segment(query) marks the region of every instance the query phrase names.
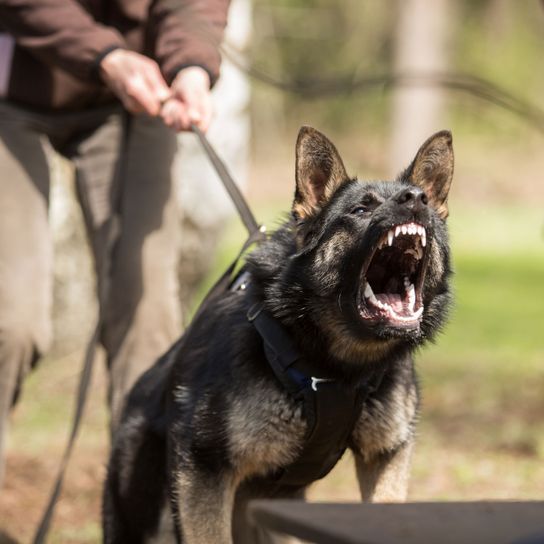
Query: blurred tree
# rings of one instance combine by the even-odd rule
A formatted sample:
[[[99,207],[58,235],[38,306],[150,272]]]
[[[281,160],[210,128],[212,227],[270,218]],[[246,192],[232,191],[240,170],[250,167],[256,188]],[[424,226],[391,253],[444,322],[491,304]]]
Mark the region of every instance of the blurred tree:
[[[397,10],[397,21],[395,31],[394,72],[409,77],[423,76],[434,73],[444,73],[450,70],[450,39],[455,29],[455,11],[450,0],[400,0],[396,2]],[[428,136],[444,127],[444,111],[445,89],[434,85],[425,86],[409,85],[394,88],[393,93],[389,173],[393,175],[409,163],[418,147]]]
[[[392,74],[396,68],[444,70],[484,78],[524,99],[538,104],[544,88],[544,70],[534,69],[540,65],[543,46],[544,12],[541,2],[509,2],[505,0],[340,0],[254,0],[254,28],[251,57],[254,66],[280,79],[293,82],[352,75],[356,78]],[[394,86],[368,86],[353,93],[345,92],[338,96],[315,100],[282,92],[255,81],[252,110],[256,145],[265,140],[264,148],[269,152],[271,140],[276,145],[285,139],[283,127],[291,134],[302,121],[340,133],[348,139],[357,134],[367,141],[364,150],[373,161],[384,147],[384,139],[388,129],[398,138],[389,146],[396,163],[384,166],[383,170],[396,170],[403,161],[400,152],[410,149],[405,136],[408,130],[417,140],[415,123],[428,126],[420,132],[426,134],[445,123],[455,129],[476,134],[498,133],[506,139],[512,139],[512,131],[526,130],[526,125],[513,115],[501,113],[497,105],[461,90],[435,93],[429,101],[423,99],[425,117],[437,119],[435,123],[423,122],[418,113],[411,114],[411,120],[401,121],[400,111],[409,112],[413,109],[402,106],[402,91],[396,92]],[[432,111],[444,110],[444,96],[448,99],[447,118],[442,121]]]
[[[391,53],[393,16],[392,3],[375,0],[279,0],[273,3],[260,0],[254,0],[254,34],[252,46],[252,62],[261,70],[285,81],[310,83],[314,80],[331,79],[347,76],[357,77],[363,74],[381,72],[388,66]],[[346,128],[366,115],[370,117],[384,108],[380,97],[377,101],[365,95],[365,102],[355,105],[347,87],[346,92],[336,97],[328,97],[317,102],[289,94],[275,104],[273,123],[278,124],[278,115],[290,121],[302,119],[306,116],[316,125],[322,124],[336,128]],[[255,87],[255,123],[262,131],[263,123],[271,115],[266,106],[281,93],[258,84]]]

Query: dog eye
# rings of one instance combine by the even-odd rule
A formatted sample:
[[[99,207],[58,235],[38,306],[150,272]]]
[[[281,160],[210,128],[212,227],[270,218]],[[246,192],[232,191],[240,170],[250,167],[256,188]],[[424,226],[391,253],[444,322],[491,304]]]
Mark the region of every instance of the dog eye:
[[[360,215],[364,214],[367,210],[366,207],[360,206],[356,206],[350,213],[353,215]]]

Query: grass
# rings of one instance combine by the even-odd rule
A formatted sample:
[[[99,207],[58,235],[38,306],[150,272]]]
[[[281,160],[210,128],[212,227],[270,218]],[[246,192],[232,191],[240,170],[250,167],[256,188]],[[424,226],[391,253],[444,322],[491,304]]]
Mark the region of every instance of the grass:
[[[544,342],[542,331],[544,291],[544,257],[542,233],[544,214],[541,210],[499,207],[482,210],[463,209],[453,201],[450,227],[454,255],[456,300],[450,323],[435,345],[422,350],[417,359],[422,384],[423,402],[418,444],[414,460],[411,494],[413,500],[543,498],[544,468]],[[28,381],[23,400],[15,412],[9,448],[8,475],[5,488],[0,496],[0,528],[27,541],[43,507],[65,442],[81,355],[73,354],[62,360],[44,361]],[[52,542],[95,543],[99,538],[100,489],[107,452],[107,418],[104,404],[106,379],[102,366],[98,365],[89,408],[58,512]],[[358,495],[350,459],[347,455],[331,475],[316,485],[311,494],[312,499],[357,500]],[[236,222],[228,233],[217,266],[217,274],[234,255],[244,236],[243,230]],[[257,214],[273,226],[277,208],[268,206]]]
[[[542,279],[544,260],[541,253],[526,253],[514,251],[508,256],[501,245],[498,253],[488,249],[486,253],[462,252],[457,258],[455,283],[457,299],[451,322],[438,344],[423,352],[420,361],[424,402],[418,454],[416,458],[414,478],[427,482],[434,477],[433,472],[440,463],[448,472],[443,489],[429,497],[425,491],[418,491],[424,498],[542,498],[544,447],[544,344],[542,337],[544,286]]]

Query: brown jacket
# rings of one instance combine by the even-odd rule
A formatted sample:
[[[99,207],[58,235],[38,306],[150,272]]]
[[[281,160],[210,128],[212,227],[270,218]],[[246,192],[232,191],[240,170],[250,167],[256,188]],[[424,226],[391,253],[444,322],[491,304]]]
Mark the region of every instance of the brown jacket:
[[[6,99],[31,107],[52,110],[75,110],[112,101],[113,97],[101,82],[97,71],[98,63],[106,53],[117,47],[123,47],[149,55],[158,62],[168,83],[182,67],[197,65],[207,70],[213,83],[218,76],[220,59],[218,49],[226,22],[229,0],[0,0],[0,34],[7,34],[16,41],[10,58],[0,58],[0,63],[9,63],[3,70],[7,75]]]

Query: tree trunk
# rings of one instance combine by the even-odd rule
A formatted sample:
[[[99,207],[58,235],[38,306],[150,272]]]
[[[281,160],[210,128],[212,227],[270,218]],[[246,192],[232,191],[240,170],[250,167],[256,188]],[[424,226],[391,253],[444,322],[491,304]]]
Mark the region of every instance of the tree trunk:
[[[452,33],[453,7],[450,0],[399,0],[397,4],[397,23],[395,33],[394,68],[396,74],[414,76],[436,72],[444,72],[448,69],[450,37]],[[392,111],[392,130],[390,148],[390,169],[392,174],[396,174],[411,161],[420,144],[434,132],[444,128],[444,90],[436,86],[409,85],[394,88]]]

